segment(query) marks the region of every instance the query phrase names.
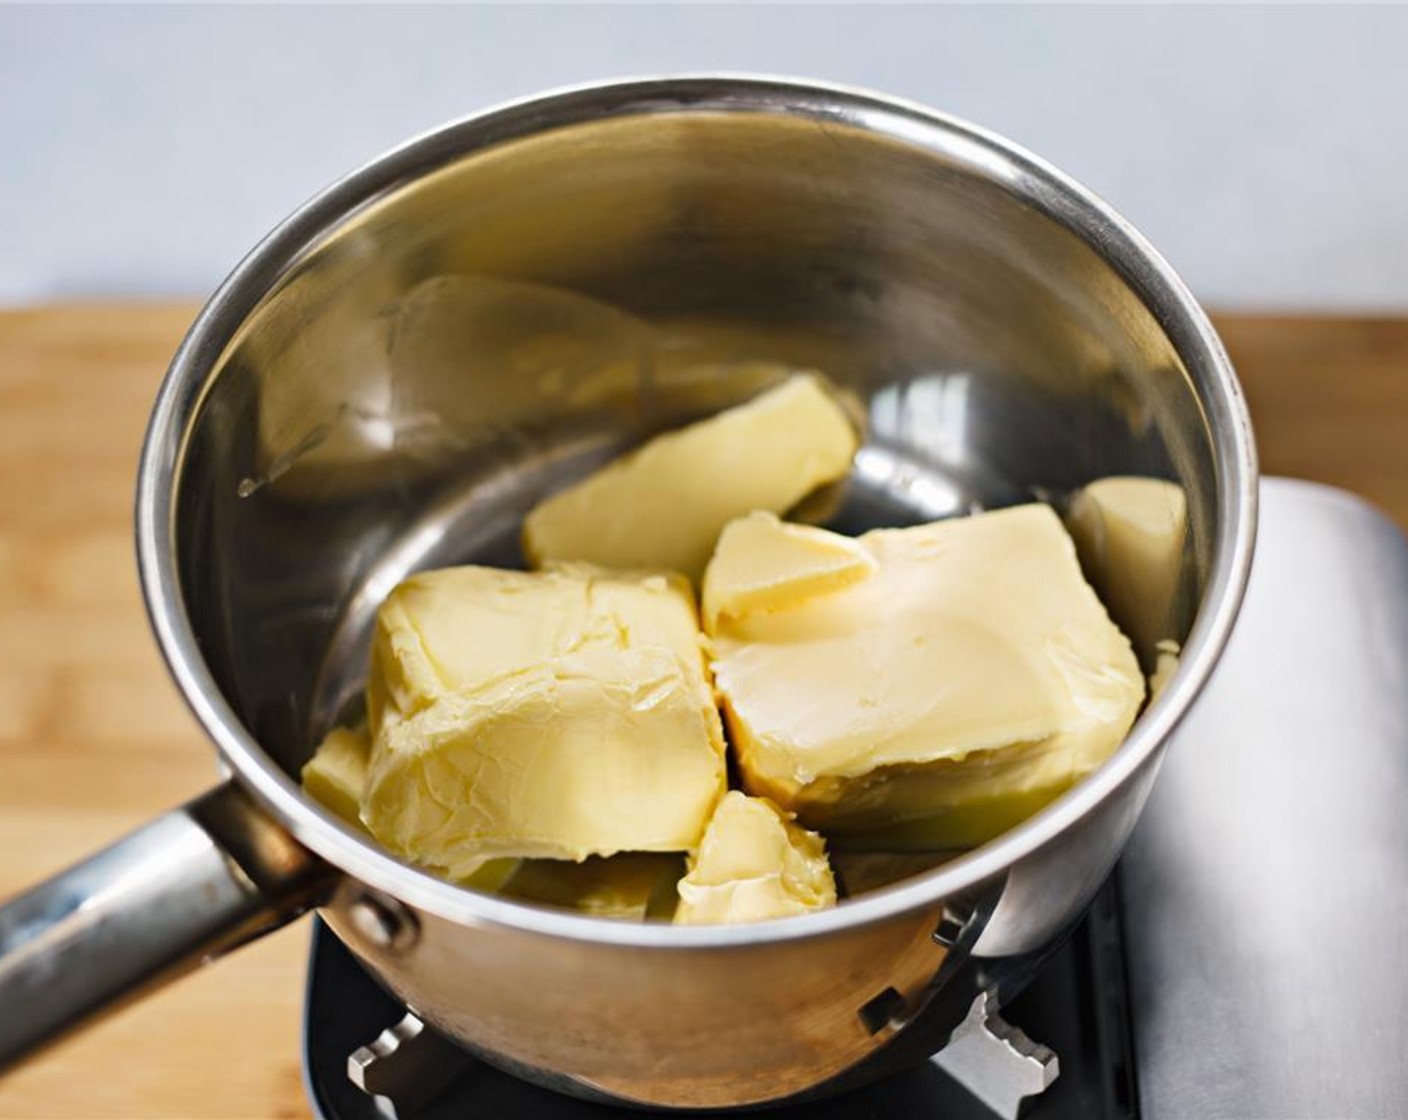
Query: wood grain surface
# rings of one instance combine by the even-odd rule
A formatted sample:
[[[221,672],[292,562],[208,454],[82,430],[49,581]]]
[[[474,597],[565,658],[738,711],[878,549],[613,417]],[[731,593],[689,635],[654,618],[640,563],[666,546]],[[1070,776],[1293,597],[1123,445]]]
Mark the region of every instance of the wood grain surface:
[[[195,311],[191,306],[83,306],[0,313],[0,898],[51,873],[213,782],[212,756],[165,674],[146,624],[135,576],[130,524],[134,471],[148,409],[170,355]],[[299,1073],[299,1022],[308,931],[303,924],[281,932],[103,1021],[0,1079],[0,1118],[263,1120],[308,1116]],[[1332,482],[1366,495],[1408,528],[1408,320],[1223,318],[1218,321],[1250,399],[1265,471]]]

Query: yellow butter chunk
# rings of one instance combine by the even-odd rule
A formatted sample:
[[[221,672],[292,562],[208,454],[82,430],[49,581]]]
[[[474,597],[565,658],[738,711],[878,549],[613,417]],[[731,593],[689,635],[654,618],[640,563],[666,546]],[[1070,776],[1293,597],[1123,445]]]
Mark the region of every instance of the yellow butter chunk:
[[[585,561],[611,568],[663,568],[681,572],[695,579],[701,575],[721,531],[730,520],[756,510],[784,512],[820,486],[846,475],[857,446],[857,434],[838,404],[813,375],[797,375],[751,401],[684,428],[660,436],[536,507],[525,519],[524,551],[536,565],[554,561]]]
[[[809,597],[846,586],[868,576],[874,569],[874,560],[855,540],[809,526],[783,522],[771,513],[759,512],[731,522],[724,530],[707,570],[702,599],[703,612],[707,627],[715,629],[721,617],[742,617],[750,613],[783,609]]]
[[[361,828],[360,809],[367,778],[371,740],[365,728],[348,729],[339,727],[330,731],[301,772],[302,785],[305,791],[350,823]],[[517,871],[520,861],[513,859],[485,859],[461,866],[458,881],[463,885],[486,891],[496,891]]]
[[[576,860],[625,851],[681,851],[694,847],[725,784],[723,735],[703,662],[691,590],[678,575],[607,572],[576,566],[536,574],[469,566],[415,575],[394,590],[377,618],[368,701],[377,725],[361,816],[374,836],[393,851],[458,878],[493,856]]]
[[[344,820],[360,826],[360,804],[367,773],[370,739],[365,729],[336,728],[328,734],[302,769],[301,780],[305,791]]]
[[[1123,741],[1144,697],[1143,679],[1129,645],[1081,574],[1070,538],[1048,506],[1032,505],[904,529],[874,531],[854,541],[874,563],[870,573],[848,586],[756,604],[736,616],[721,615],[712,632],[715,674],[745,786],[795,812],[806,825],[824,829],[835,843],[908,850],[941,850],[978,844],[1024,818],[1104,760]]]
[[[1171,681],[1179,668],[1181,651],[1178,643],[1168,639],[1159,641],[1156,647],[1155,667],[1149,678],[1149,693],[1151,701],[1158,698]]]
[[[1078,491],[1068,511],[1067,523],[1087,572],[1110,611],[1147,658],[1155,659],[1154,646],[1181,636],[1177,618],[1179,584],[1182,573],[1187,522],[1186,497],[1180,486],[1162,479],[1118,475],[1098,480]]]
[[[539,669],[549,660],[589,651],[660,651],[694,681],[706,681],[697,641],[698,625],[692,590],[685,580],[669,573],[608,573],[585,566],[562,565],[549,572],[528,573],[474,566],[442,569],[413,575],[397,586],[379,610],[374,629],[368,690],[369,721],[374,734],[450,696],[483,690],[497,682]]]
[[[649,853],[625,853],[607,858],[592,857],[580,863],[549,860],[524,860],[502,888],[503,895],[524,901],[563,908],[594,916],[634,921],[650,918],[669,919],[676,904],[676,885],[684,873],[684,856],[677,854]]]
[[[835,905],[836,889],[822,838],[797,826],[770,801],[731,790],[718,805],[697,851],[690,857],[688,872],[678,885],[679,903],[673,920],[678,924],[712,924],[750,922],[796,915]]]

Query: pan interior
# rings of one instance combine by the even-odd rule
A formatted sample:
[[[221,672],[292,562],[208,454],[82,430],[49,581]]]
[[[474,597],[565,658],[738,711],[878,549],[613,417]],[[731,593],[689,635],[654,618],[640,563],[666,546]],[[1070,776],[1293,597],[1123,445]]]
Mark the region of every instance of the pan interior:
[[[1148,475],[1176,482],[1187,496],[1187,542],[1157,637],[1185,638],[1207,582],[1214,536],[1216,462],[1205,414],[1173,343],[1132,286],[1088,242],[1016,194],[996,152],[967,141],[947,152],[898,141],[866,124],[733,106],[620,114],[551,128],[465,152],[349,212],[289,266],[224,349],[187,438],[177,481],[177,559],[184,603],[216,684],[257,742],[286,772],[295,773],[324,731],[356,708],[374,609],[398,579],[418,568],[466,561],[518,567],[520,519],[539,497],[654,433],[748,398],[793,368],[821,369],[842,391],[867,433],[849,480],[807,502],[797,515],[851,533],[1042,499],[1061,505],[1079,486],[1108,475]],[[1136,641],[1149,665],[1152,639]]]

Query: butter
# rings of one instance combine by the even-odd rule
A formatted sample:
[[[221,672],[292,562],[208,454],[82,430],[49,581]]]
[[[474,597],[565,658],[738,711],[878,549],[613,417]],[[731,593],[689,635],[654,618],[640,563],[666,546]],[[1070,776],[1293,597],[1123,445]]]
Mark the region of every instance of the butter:
[[[676,906],[676,886],[685,871],[682,854],[625,853],[607,858],[592,857],[580,863],[548,860],[523,860],[500,890],[505,896],[542,905],[558,907],[593,916],[638,922],[650,918],[669,920]]]
[[[330,731],[301,772],[301,779],[304,790],[349,823],[359,828],[365,828],[360,816],[361,801],[366,783],[371,742],[365,727],[351,729],[338,727]],[[518,869],[519,861],[514,859],[485,859],[463,865],[457,880],[462,885],[490,892],[500,889]]]
[[[1187,522],[1186,497],[1180,486],[1162,479],[1117,475],[1095,481],[1076,493],[1067,514],[1067,524],[1089,577],[1111,613],[1145,657],[1157,660],[1155,646],[1182,634],[1177,615]]]
[[[334,728],[325,738],[301,771],[302,786],[307,793],[346,821],[360,827],[360,802],[366,778],[371,743],[365,729]]]
[[[813,596],[842,588],[869,576],[875,570],[875,562],[856,540],[810,526],[782,522],[773,514],[759,511],[729,523],[721,536],[709,567],[702,607],[706,626],[715,631],[722,619],[744,618],[749,614],[786,609]]]
[[[697,851],[690,857],[688,872],[678,885],[679,903],[673,920],[678,924],[712,924],[750,922],[802,914],[836,905],[836,889],[822,838],[797,826],[771,802],[731,790],[718,805]]]
[[[788,585],[774,600],[762,595],[736,614],[719,613],[711,628],[715,676],[746,790],[772,799],[840,846],[935,851],[977,845],[1023,819],[1101,763],[1122,741],[1143,701],[1144,683],[1131,649],[1081,574],[1070,538],[1048,506],[1031,505],[905,529],[872,531],[853,542],[873,563],[864,578],[801,598]],[[720,564],[706,572],[703,597],[711,604],[729,600],[729,558],[722,548]],[[788,528],[778,522],[769,531],[782,537]],[[763,535],[761,520],[749,530]]]
[[[611,573],[568,564],[547,572],[529,573],[474,566],[442,569],[413,575],[396,587],[379,610],[374,629],[367,691],[370,728],[375,736],[388,725],[415,716],[441,700],[473,693],[543,669],[544,663],[581,656],[626,653],[640,657],[664,656],[701,691],[708,685],[698,643],[698,624],[692,589],[684,579],[668,573]]]
[[[664,434],[538,505],[525,519],[524,552],[536,566],[556,561],[582,561],[616,569],[657,568],[679,571],[696,580],[702,574],[721,531],[731,520],[755,510],[784,512],[822,485],[845,476],[857,446],[857,433],[839,406],[814,375],[797,375],[746,403],[679,430]]]
[[[1180,664],[1181,648],[1178,643],[1171,640],[1161,640],[1156,647],[1155,669],[1149,676],[1149,693],[1151,701],[1157,699],[1171,681]]]
[[[702,658],[692,594],[684,579],[672,575],[606,572],[575,565],[536,574],[469,566],[419,574],[402,583],[382,606],[375,628],[368,704],[375,735],[360,816],[375,837],[395,853],[458,877],[471,873],[485,858],[510,857],[576,860],[626,851],[683,851],[695,847],[726,782],[722,730]]]

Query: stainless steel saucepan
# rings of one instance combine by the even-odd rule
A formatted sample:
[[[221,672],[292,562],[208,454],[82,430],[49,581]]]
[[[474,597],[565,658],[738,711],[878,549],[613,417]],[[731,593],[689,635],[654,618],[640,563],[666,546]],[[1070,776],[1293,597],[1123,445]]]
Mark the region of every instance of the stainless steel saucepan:
[[[412,140],[328,188],[272,232],[220,286],[180,347],[155,405],[140,470],[135,518],[142,584],[155,633],[178,685],[219,750],[225,784],[0,909],[0,1060],[13,1059],[102,1006],[208,959],[313,907],[392,993],[432,1024],[493,1062],[567,1090],[649,1105],[720,1107],[775,1101],[849,1085],[939,1047],[981,992],[999,1000],[1081,911],[1116,860],[1153,782],[1165,742],[1211,673],[1238,611],[1254,538],[1255,457],[1247,417],[1230,365],[1209,322],[1171,269],[1125,221],[1060,172],[997,136],[912,104],[847,89],[777,80],[710,76],[620,82],[550,94],[466,118]],[[782,365],[821,368],[865,409],[868,436],[847,485],[811,511],[850,531],[1044,497],[1058,502],[1098,476],[1136,474],[1176,480],[1187,497],[1186,543],[1158,614],[1184,651],[1177,675],[1101,771],[998,841],[828,912],[743,927],[687,928],[595,920],[471,892],[400,862],[301,794],[295,775],[322,731],[354,710],[370,620],[381,597],[413,567],[467,560],[515,564],[520,516],[538,496],[647,434],[748,397]]]

